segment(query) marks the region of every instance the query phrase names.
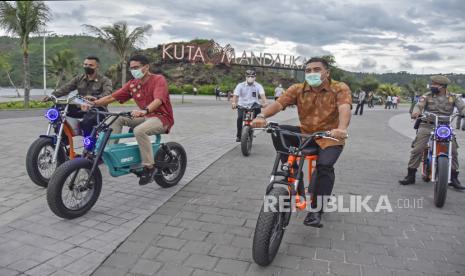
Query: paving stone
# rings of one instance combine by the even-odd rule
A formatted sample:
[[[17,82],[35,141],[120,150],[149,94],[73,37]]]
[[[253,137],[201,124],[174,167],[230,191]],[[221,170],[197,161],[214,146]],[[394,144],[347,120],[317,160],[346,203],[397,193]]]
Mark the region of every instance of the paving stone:
[[[138,274],[147,275],[152,275],[156,273],[162,266],[163,264],[159,262],[156,262],[151,260],[143,259],[139,259],[132,269],[131,268],[130,272]]]
[[[218,272],[230,274],[237,274],[241,275],[246,272],[250,264],[251,263],[236,260],[228,259],[221,259],[216,266],[214,270]]]
[[[188,257],[186,261],[184,263],[185,266],[202,269],[211,270],[213,269],[218,261],[218,259],[219,258],[202,255],[196,254],[192,254],[192,255]]]

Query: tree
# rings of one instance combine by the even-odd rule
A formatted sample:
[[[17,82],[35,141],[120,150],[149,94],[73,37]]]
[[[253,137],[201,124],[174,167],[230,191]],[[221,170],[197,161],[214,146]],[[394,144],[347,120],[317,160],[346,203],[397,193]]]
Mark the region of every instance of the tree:
[[[452,93],[459,94],[465,93],[465,89],[456,84],[449,84],[447,88],[448,91]]]
[[[18,89],[14,83],[11,77],[11,73],[10,73],[12,68],[5,55],[0,54],[0,70],[4,72],[6,74],[11,86],[14,87],[15,91],[16,91],[17,97],[21,97],[20,93],[19,93]]]
[[[422,95],[428,91],[427,85],[427,81],[424,79],[413,79],[411,82],[405,85],[404,86],[408,93],[408,96]]]
[[[370,76],[366,76],[360,83],[360,86],[363,90],[368,92],[370,91],[374,91],[378,88],[380,84],[376,78],[372,76],[368,75]]]
[[[30,86],[30,76],[29,52],[30,34],[38,33],[44,29],[46,24],[50,19],[50,9],[41,1],[15,1],[15,3],[8,1],[0,1],[0,28],[4,29],[6,32],[19,37],[20,45],[23,54],[24,86],[24,107],[29,108]]]
[[[356,91],[360,88],[360,84],[357,79],[356,79],[354,75],[350,74],[345,74],[341,77],[341,81],[347,84],[350,88],[352,92]]]
[[[145,39],[145,33],[153,27],[151,25],[147,25],[140,27],[136,28],[130,33],[126,22],[117,22],[110,26],[104,26],[100,28],[90,25],[83,25],[86,30],[91,33],[97,36],[100,41],[114,49],[118,56],[121,66],[122,80],[122,84],[126,83],[127,61],[130,54],[135,48],[135,47],[144,43]]]
[[[377,90],[377,94],[384,97],[388,95],[393,96],[395,95],[396,96],[400,94],[401,92],[401,88],[395,84],[383,83],[385,84],[380,84]]]
[[[70,50],[66,49],[67,50],[62,50],[56,53],[49,59],[47,64],[48,70],[51,75],[55,76],[56,82],[55,89],[57,89],[64,80],[74,74],[78,64],[74,53]]]

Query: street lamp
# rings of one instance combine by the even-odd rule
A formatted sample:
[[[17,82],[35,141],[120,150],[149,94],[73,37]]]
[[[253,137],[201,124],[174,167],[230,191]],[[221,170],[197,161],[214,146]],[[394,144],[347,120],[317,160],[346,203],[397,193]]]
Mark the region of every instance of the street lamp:
[[[46,78],[47,71],[46,68],[46,34],[50,34],[52,32],[48,31],[45,31],[45,30],[42,32],[43,36],[43,91],[45,96],[46,94],[47,89]]]

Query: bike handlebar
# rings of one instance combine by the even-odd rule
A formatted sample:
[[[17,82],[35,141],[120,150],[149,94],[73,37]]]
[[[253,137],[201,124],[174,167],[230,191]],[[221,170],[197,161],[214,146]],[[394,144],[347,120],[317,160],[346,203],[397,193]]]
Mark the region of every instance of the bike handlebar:
[[[132,117],[131,112],[116,112],[118,113],[112,112],[103,111],[96,109],[98,108],[93,108],[88,111],[104,115],[108,117],[110,116],[121,117]]]
[[[422,115],[421,113],[419,117],[422,118],[420,117],[433,116],[439,118],[452,118],[450,117],[454,118],[460,115],[459,113],[454,113],[450,115],[438,115],[434,113],[426,111],[424,111]]]
[[[334,138],[330,136],[330,131],[321,131],[315,132],[311,134],[306,134],[294,132],[282,128],[276,123],[270,122],[263,128],[253,128],[259,130],[264,130],[270,133],[274,133],[278,135],[281,144],[286,150],[290,151],[290,147],[285,144],[284,137],[285,135],[298,137],[299,143],[298,150],[300,151],[307,147],[310,142],[315,139],[321,138],[325,139],[329,139],[339,141],[339,140]],[[302,139],[303,138],[306,140],[302,141]],[[345,137],[348,138],[348,135]]]

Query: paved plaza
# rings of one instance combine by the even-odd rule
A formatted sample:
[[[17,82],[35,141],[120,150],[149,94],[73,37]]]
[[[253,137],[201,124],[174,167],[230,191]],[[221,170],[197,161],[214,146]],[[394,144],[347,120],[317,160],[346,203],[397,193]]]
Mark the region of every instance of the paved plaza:
[[[250,157],[243,157],[234,140],[235,114],[226,103],[203,100],[198,102],[194,99],[190,104],[174,105],[176,124],[172,133],[166,139],[180,142],[187,150],[188,167],[185,177],[178,186],[168,189],[159,188],[155,183],[140,188],[134,175],[111,179],[104,168],[104,186],[97,204],[84,217],[69,221],[58,218],[48,209],[45,198],[45,190],[32,184],[25,171],[25,154],[30,143],[45,130],[46,122],[44,118],[17,115],[13,118],[7,118],[0,112],[1,137],[0,184],[0,275],[251,275],[465,275],[465,194],[449,189],[445,206],[440,210],[433,205],[433,185],[418,180],[416,185],[400,186],[396,181],[405,175],[411,140],[411,125],[404,107],[397,111],[367,110],[363,116],[353,116],[348,144],[336,166],[336,182],[334,191],[335,195],[371,195],[376,199],[386,194],[393,208],[393,212],[371,213],[326,213],[323,218],[324,228],[305,227],[302,223],[306,213],[298,213],[293,215],[277,257],[268,268],[260,268],[250,258],[253,233],[274,157],[274,151],[268,134],[258,134]],[[279,122],[296,123],[295,109],[288,109],[274,119]],[[464,145],[460,149],[460,164],[465,164],[465,151]],[[465,134],[461,131],[458,135],[459,144],[465,145]],[[465,182],[465,175],[460,175],[460,181]],[[411,206],[421,201],[421,206]]]

